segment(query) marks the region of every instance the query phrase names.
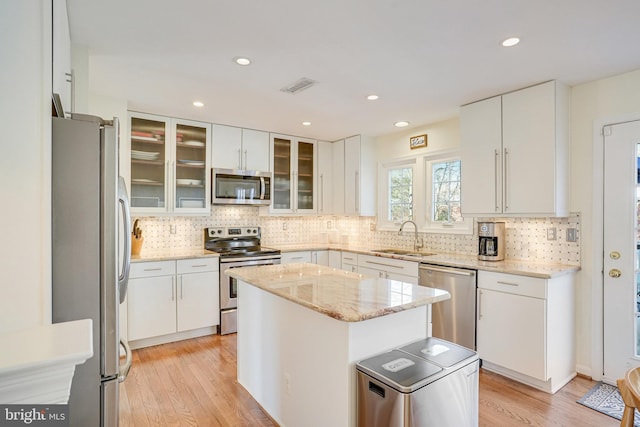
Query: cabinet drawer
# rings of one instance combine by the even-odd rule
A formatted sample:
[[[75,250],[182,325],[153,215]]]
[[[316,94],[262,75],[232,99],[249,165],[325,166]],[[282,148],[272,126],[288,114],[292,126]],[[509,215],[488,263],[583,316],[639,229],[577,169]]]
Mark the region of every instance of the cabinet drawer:
[[[301,263],[303,262],[308,263],[312,263],[311,255],[311,251],[299,251],[295,252],[286,252],[281,254],[281,264],[294,263]]]
[[[478,271],[478,288],[487,289],[514,294],[545,299],[547,298],[547,280],[545,279],[514,275],[510,274],[498,273],[482,271]]]
[[[208,271],[219,271],[219,259],[216,257],[208,257],[206,258],[182,259],[176,261],[177,265],[177,274],[190,273],[194,273]]]
[[[358,266],[373,269],[382,270],[391,273],[414,277],[418,277],[419,266],[418,262],[409,261],[368,255],[358,255]]]
[[[357,264],[357,260],[358,258],[356,253],[348,252],[342,252],[341,255],[341,261],[343,266],[346,265],[352,265],[356,266]]]
[[[130,274],[130,278],[139,278],[170,275],[174,275],[176,270],[175,267],[175,261],[171,260],[171,261],[138,262],[131,264]]]

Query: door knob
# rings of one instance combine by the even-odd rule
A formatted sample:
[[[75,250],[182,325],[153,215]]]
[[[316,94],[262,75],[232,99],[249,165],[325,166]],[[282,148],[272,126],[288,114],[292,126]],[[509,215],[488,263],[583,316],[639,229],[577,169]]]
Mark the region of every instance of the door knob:
[[[616,260],[620,259],[621,254],[617,251],[614,251],[610,252],[610,258],[614,260]]]
[[[620,270],[616,269],[611,269],[609,272],[609,276],[612,278],[619,278],[621,275],[622,274]]]

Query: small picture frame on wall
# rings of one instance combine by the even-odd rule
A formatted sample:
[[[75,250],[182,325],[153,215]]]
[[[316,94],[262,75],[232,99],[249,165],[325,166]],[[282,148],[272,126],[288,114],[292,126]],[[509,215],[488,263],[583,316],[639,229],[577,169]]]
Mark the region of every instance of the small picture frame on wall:
[[[414,149],[423,147],[427,147],[427,134],[423,134],[423,135],[414,136],[410,138],[409,144],[411,149]]]

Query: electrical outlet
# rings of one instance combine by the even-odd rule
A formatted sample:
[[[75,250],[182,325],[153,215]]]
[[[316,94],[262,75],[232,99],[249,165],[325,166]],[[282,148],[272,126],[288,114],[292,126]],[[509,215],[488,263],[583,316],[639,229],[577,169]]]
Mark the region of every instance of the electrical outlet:
[[[288,228],[288,224],[287,222],[283,222],[282,228],[283,230],[287,230]]]
[[[553,241],[557,239],[557,229],[554,227],[550,227],[552,228],[547,228],[547,240],[552,241]]]
[[[177,228],[175,224],[170,224],[170,234],[176,234],[176,228]]]
[[[370,231],[375,231],[376,227],[375,223],[370,223]]]
[[[329,220],[327,222],[327,229],[331,229],[332,227],[332,222],[333,221]]]
[[[577,229],[575,228],[567,228],[566,233],[566,241],[569,242],[576,242],[577,240]]]

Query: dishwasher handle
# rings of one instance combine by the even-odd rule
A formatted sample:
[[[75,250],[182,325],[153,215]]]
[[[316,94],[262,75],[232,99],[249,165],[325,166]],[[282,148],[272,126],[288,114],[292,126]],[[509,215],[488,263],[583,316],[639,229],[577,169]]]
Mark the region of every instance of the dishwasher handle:
[[[476,275],[476,271],[472,270],[435,266],[427,264],[420,264],[419,269],[421,270],[438,272],[442,273],[459,275],[464,276],[472,277]]]

